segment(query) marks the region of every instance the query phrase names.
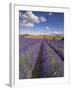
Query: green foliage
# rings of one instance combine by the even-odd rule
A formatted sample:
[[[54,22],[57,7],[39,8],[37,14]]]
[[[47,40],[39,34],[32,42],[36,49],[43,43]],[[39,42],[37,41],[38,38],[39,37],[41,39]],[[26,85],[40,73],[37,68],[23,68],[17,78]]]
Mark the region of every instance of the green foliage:
[[[32,60],[32,57],[33,53],[31,51],[22,56],[20,56],[19,64],[23,65],[21,64],[27,64],[29,60]]]
[[[59,40],[64,40],[64,36],[61,36]]]
[[[19,62],[19,64],[23,65],[21,64],[26,64],[28,62],[28,58],[27,55],[24,55],[24,57],[21,56]]]
[[[51,65],[55,66],[54,67],[54,70],[51,74],[51,76],[56,76],[58,69],[58,64],[56,58],[53,56],[51,60]]]
[[[56,65],[57,63],[56,58],[54,57],[52,57],[51,63],[52,65]]]

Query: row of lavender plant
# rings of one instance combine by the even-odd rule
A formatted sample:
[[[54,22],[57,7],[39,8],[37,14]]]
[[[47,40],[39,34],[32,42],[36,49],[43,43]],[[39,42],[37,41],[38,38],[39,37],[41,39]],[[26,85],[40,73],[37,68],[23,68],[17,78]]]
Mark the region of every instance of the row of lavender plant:
[[[32,72],[36,63],[37,59],[40,49],[42,41],[41,39],[38,43],[38,41],[34,41],[36,42],[28,46],[28,48],[26,50],[21,48],[22,50],[22,52],[20,52],[20,57],[19,55],[20,59],[20,63],[19,61],[20,67],[19,65],[20,69],[19,71],[20,73],[19,77],[20,76],[19,78],[22,79],[27,78],[31,78],[32,76]]]
[[[44,41],[43,44],[42,57],[42,63],[43,61],[41,68],[42,66],[42,71],[41,69],[42,73],[41,71],[41,77],[52,77],[56,76],[57,77],[58,76],[59,77],[64,75],[64,63],[63,62],[56,52],[50,47],[46,41]]]
[[[57,40],[52,41],[54,40],[51,41],[47,40],[46,41],[51,47],[52,48],[53,48],[56,53],[61,57],[62,61],[64,61],[64,41],[62,40],[63,41]]]

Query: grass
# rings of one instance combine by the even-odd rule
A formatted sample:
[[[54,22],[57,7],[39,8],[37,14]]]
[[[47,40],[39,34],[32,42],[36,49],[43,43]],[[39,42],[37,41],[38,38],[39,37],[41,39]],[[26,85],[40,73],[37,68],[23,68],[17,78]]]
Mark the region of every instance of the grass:
[[[23,57],[20,57],[19,63],[20,65],[27,64],[28,60],[28,59],[27,55]]]
[[[56,65],[57,63],[56,58],[54,57],[52,57],[51,63],[52,65]]]

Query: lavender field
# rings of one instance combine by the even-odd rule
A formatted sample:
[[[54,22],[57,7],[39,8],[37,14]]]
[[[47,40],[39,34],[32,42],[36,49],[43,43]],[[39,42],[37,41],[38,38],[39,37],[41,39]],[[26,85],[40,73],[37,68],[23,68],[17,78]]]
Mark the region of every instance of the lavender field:
[[[43,78],[62,77],[64,76],[64,40],[62,36],[62,38],[58,37],[47,37],[46,35],[46,39],[44,36],[37,36],[38,38],[34,37],[25,37],[20,35],[19,38],[19,79],[23,79],[38,78]],[[40,38],[38,37],[42,37]]]

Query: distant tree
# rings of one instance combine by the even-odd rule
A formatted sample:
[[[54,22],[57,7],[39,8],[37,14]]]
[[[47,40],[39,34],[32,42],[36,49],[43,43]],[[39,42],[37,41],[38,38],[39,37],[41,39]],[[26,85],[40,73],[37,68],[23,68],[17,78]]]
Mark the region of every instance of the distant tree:
[[[53,40],[55,40],[55,36],[54,35]]]
[[[62,37],[61,40],[64,40],[64,37]]]

